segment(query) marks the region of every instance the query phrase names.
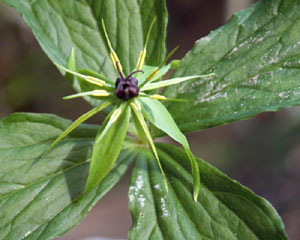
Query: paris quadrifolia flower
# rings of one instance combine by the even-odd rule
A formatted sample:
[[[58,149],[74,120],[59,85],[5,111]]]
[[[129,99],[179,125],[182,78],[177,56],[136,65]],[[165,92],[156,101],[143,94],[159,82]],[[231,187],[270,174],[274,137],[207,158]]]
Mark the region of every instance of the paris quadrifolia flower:
[[[193,197],[196,202],[200,186],[200,180],[199,169],[195,158],[190,150],[189,145],[185,136],[179,129],[169,112],[160,101],[183,101],[179,99],[171,99],[159,94],[152,94],[153,90],[168,86],[203,77],[208,77],[215,74],[191,76],[176,78],[160,81],[161,77],[170,69],[171,64],[166,64],[170,57],[176,49],[169,54],[160,66],[155,67],[144,65],[147,52],[147,47],[151,31],[156,20],[155,18],[149,28],[144,47],[141,51],[135,68],[127,76],[123,74],[122,64],[111,44],[103,20],[102,25],[110,52],[110,57],[113,65],[119,77],[116,79],[110,79],[99,74],[91,76],[76,70],[75,63],[75,51],[72,49],[67,66],[63,67],[55,63],[57,67],[88,85],[90,90],[65,97],[64,99],[71,99],[79,97],[90,96],[102,100],[100,105],[94,108],[81,116],[62,133],[51,145],[44,156],[61,140],[79,125],[91,117],[111,105],[112,109],[102,124],[98,132],[94,143],[89,173],[85,189],[85,191],[89,191],[101,182],[112,168],[122,148],[130,122],[134,123],[135,130],[130,132],[140,140],[143,140],[151,150],[156,160],[161,172],[164,182],[166,190],[168,191],[168,181],[160,162],[158,154],[147,124],[148,121],[182,145],[190,161],[194,183]],[[145,72],[149,72],[146,76]]]

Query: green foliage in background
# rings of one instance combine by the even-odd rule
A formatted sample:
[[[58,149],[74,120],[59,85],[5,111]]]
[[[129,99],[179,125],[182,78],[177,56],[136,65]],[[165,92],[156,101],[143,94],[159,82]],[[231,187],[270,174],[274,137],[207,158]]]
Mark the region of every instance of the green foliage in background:
[[[272,206],[265,200],[219,171],[201,159],[192,157],[183,132],[189,132],[225,124],[234,121],[247,118],[264,111],[273,111],[300,104],[299,66],[300,56],[300,0],[265,0],[235,14],[229,23],[196,42],[194,46],[179,63],[173,64],[177,68],[171,78],[180,78],[215,73],[213,77],[190,79],[177,85],[164,87],[163,94],[166,98],[189,100],[184,102],[172,101],[158,101],[154,99],[140,97],[136,100],[142,109],[134,108],[129,110],[121,104],[122,113],[109,131],[103,131],[109,121],[100,126],[81,124],[43,157],[49,146],[70,126],[71,121],[53,115],[16,113],[0,120],[0,239],[51,239],[62,235],[80,222],[96,202],[119,181],[132,162],[133,166],[128,196],[133,225],[129,232],[129,239],[287,239],[282,221]],[[90,0],[38,0],[3,0],[8,4],[17,9],[33,32],[45,52],[52,61],[75,71],[95,77],[103,75],[114,81],[117,75],[109,56],[110,52],[102,26],[103,19],[113,48],[117,53],[126,76],[134,69],[153,19],[157,19],[153,27],[147,48],[144,72],[150,72],[165,59],[165,47],[167,14],[164,0],[126,0],[122,1],[108,0],[94,1]],[[111,169],[97,186],[84,192],[88,179],[100,174],[88,175],[94,152],[101,156],[98,160]],[[183,145],[184,150],[165,144],[155,144],[150,141],[166,133]],[[80,79],[67,72],[66,77],[78,94],[84,90]],[[122,144],[116,148],[120,154],[116,162],[105,160],[113,153],[107,138],[115,144]],[[201,184],[197,201],[195,201],[195,170],[200,172]],[[103,103],[103,99],[85,95],[85,100],[95,107]],[[137,139],[125,135],[127,128],[131,132],[137,131]],[[111,108],[107,108],[108,119],[114,113]],[[143,117],[151,123],[149,132]],[[160,77],[170,68],[168,64],[162,71]],[[70,51],[74,47],[76,54],[70,56]],[[101,143],[93,148],[95,139]],[[159,158],[163,171],[159,169]]]

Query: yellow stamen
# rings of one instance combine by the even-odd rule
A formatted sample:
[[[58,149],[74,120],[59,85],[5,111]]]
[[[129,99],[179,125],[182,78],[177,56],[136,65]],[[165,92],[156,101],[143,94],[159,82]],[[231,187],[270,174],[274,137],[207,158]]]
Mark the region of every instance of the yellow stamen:
[[[84,79],[87,81],[91,83],[99,86],[103,86],[106,85],[105,81],[99,79],[91,76],[88,76]]]
[[[152,95],[151,94],[150,98],[160,100],[164,100],[168,99],[164,96],[156,94]]]
[[[153,69],[151,73],[150,73],[146,79],[145,83],[151,82],[152,79],[156,76],[160,69],[161,68],[157,67]]]
[[[146,39],[145,43],[144,48],[141,52],[139,56],[139,58],[137,64],[137,70],[141,70],[144,64],[146,56],[147,51],[147,47],[149,40],[152,29],[157,19],[156,17],[155,17],[152,22],[149,28]]]
[[[93,96],[109,96],[110,94],[108,91],[104,90],[93,90],[95,91],[91,91],[93,92]]]
[[[121,71],[123,71],[123,69],[120,63],[120,61],[117,55],[113,49],[107,33],[106,29],[103,18],[102,21],[102,25],[105,36],[110,50],[110,57],[115,68],[118,73],[117,65],[116,67],[116,62],[119,62],[119,66]]]
[[[109,121],[112,123],[116,121],[120,115],[121,113],[121,109],[119,108],[115,110],[115,111],[111,116]]]
[[[146,48],[144,48],[143,51],[141,51],[138,61],[137,66],[137,70],[141,70],[144,64],[145,59],[146,55]]]
[[[141,111],[141,105],[136,101],[134,102],[132,102],[131,105],[136,111]]]

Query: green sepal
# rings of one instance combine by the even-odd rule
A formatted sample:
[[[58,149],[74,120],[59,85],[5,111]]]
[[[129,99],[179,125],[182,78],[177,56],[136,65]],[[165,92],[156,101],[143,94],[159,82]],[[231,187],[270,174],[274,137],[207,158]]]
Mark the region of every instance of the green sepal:
[[[164,184],[167,191],[168,191],[168,186],[167,179],[162,167],[158,156],[157,151],[147,125],[144,119],[139,103],[136,101],[135,101],[131,103],[131,107],[133,111],[133,116],[134,114],[137,120],[136,124],[138,124],[141,126],[137,126],[137,129],[141,129],[143,130],[145,135],[147,138],[148,142],[156,160],[159,167],[164,180]]]
[[[123,143],[126,136],[129,121],[131,113],[130,108],[127,102],[122,102],[119,106],[114,108],[111,112],[106,118],[104,122],[101,126],[97,134],[93,148],[92,158],[90,166],[90,169],[85,189],[85,192],[88,192],[101,182],[102,179],[106,176],[113,166],[122,148]]]
[[[164,106],[164,105],[157,100],[149,98],[140,98],[139,101],[142,107],[145,118],[151,122],[154,126],[168,134],[169,136],[182,145],[190,161],[190,163],[194,180],[194,201],[197,201],[197,199],[200,187],[200,178],[199,169],[196,161],[194,156],[190,150],[188,142],[185,136],[180,130],[172,117],[168,111]]]

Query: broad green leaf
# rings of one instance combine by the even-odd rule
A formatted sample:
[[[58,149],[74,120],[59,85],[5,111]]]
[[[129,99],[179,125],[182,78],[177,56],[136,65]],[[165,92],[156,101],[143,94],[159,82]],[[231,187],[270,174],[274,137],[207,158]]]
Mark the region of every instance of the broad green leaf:
[[[190,161],[194,183],[194,187],[193,191],[194,195],[194,200],[197,201],[198,194],[200,187],[200,178],[198,166],[194,156],[191,151],[187,140],[183,133],[179,129],[172,117],[168,111],[164,106],[164,105],[157,100],[148,98],[141,98],[139,102],[140,102],[142,107],[143,113],[148,120],[156,127],[164,132],[176,141],[182,145],[185,150]]]
[[[128,152],[122,151],[118,163],[103,180],[100,185],[78,199],[79,195],[83,193],[88,173],[93,143],[99,126],[83,124],[79,126],[64,140],[53,149],[44,159],[39,158],[57,137],[70,125],[71,121],[63,119],[53,115],[39,114],[28,114],[18,113],[0,120],[0,239],[10,240],[23,239],[35,239],[44,240],[56,238],[62,235],[80,222],[103,195],[111,189],[120,179],[127,169],[133,157]]]
[[[89,175],[87,180],[85,192],[89,191],[99,184],[104,177],[106,176],[113,166],[121,151],[126,134],[131,113],[130,108],[126,102],[123,102],[119,107],[114,110],[109,114],[104,122],[101,126],[95,140],[90,168]]]
[[[194,202],[191,192],[193,185],[193,179],[190,173],[189,161],[184,151],[176,147],[165,144],[157,144],[158,153],[169,180],[169,189],[167,193],[163,186],[163,178],[152,156],[145,150],[137,150],[138,156],[132,174],[129,190],[129,207],[132,215],[133,225],[129,232],[129,239],[165,239],[180,240],[184,239],[239,240],[274,240],[287,239],[281,219],[269,202],[258,196],[248,189],[219,171],[201,159],[197,159],[201,174],[202,183],[199,194],[198,201]]]
[[[299,66],[300,54],[300,2],[296,0],[271,0],[269,1],[260,1],[249,8],[236,13],[228,23],[197,42],[191,51],[187,53],[173,77],[180,77],[212,73],[216,73],[215,77],[186,82],[176,86],[166,88],[163,93],[166,97],[187,99],[191,100],[189,104],[167,103],[167,107],[182,131],[186,132],[193,131],[225,124],[234,121],[247,118],[265,111],[275,111],[300,104],[300,70]]]
[[[117,76],[112,63],[110,62],[109,50],[102,27],[101,20],[104,20],[109,37],[113,47],[119,57],[125,72],[127,74],[135,68],[139,55],[143,48],[150,25],[156,16],[157,20],[152,30],[148,45],[148,56],[144,62],[149,65],[159,65],[163,60],[165,56],[165,47],[167,16],[166,6],[164,0],[126,0],[122,1],[112,0],[95,1],[91,0],[63,0],[59,1],[53,0],[41,0],[37,1],[27,0],[4,0],[5,3],[17,9],[33,32],[45,52],[51,60],[63,66],[66,66],[72,48],[75,49],[76,66],[78,69],[85,68],[93,70],[108,77],[114,82]],[[74,86],[76,86],[76,81],[73,82]]]

